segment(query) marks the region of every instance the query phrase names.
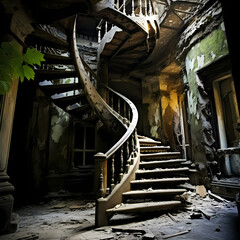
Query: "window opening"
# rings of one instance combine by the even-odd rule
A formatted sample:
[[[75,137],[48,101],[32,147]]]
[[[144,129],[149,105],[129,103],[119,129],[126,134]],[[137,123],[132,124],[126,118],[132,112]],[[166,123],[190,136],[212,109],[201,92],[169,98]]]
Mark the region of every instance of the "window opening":
[[[73,153],[72,162],[73,168],[79,168],[83,166],[90,166],[94,165],[95,144],[95,128],[92,126],[87,126],[83,125],[79,122],[75,122],[74,125],[74,136]]]

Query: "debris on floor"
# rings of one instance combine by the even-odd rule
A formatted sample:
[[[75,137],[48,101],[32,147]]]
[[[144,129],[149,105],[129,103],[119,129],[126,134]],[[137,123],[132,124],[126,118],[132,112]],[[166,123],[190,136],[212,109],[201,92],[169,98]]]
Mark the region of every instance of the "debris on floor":
[[[183,239],[188,240],[198,239],[215,240],[233,240],[240,239],[239,219],[237,207],[235,201],[228,201],[206,190],[202,187],[197,187],[195,191],[190,190],[184,194],[184,199],[187,204],[186,208],[165,212],[150,214],[138,214],[132,215],[116,214],[111,218],[110,225],[97,228],[95,226],[95,202],[72,199],[55,199],[36,205],[26,206],[15,210],[15,213],[19,215],[19,223],[17,231],[14,233],[0,236],[0,240],[32,240],[36,239],[43,240],[107,240],[112,239],[116,240],[121,239],[134,240],[155,239],[153,240],[168,239],[179,240]]]

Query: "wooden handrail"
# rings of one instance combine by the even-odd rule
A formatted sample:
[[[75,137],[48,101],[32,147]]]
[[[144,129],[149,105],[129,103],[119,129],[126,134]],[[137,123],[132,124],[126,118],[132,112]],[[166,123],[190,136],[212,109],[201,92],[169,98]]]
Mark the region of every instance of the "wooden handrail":
[[[133,103],[127,98],[121,94],[115,91],[109,87],[108,86],[104,86],[109,90],[112,91],[112,92],[120,97],[128,104],[131,109],[132,113],[132,119],[126,132],[125,133],[115,145],[105,153],[106,157],[109,158],[114,153],[124,144],[134,131],[137,125],[138,121],[138,113],[137,109]]]
[[[75,63],[75,67],[78,75],[79,80],[83,88],[83,90],[87,98],[89,103],[96,113],[112,135],[120,137],[125,133],[126,129],[123,118],[106,103],[99,94],[93,85],[88,75],[88,71],[93,76],[97,78],[96,74],[92,71],[80,56],[77,46],[76,35],[76,16],[73,22],[72,41],[73,58]]]

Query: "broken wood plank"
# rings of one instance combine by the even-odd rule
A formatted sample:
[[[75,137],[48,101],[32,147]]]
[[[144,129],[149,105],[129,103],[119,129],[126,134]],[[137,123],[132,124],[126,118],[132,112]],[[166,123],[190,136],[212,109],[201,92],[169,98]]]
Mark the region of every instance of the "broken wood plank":
[[[231,202],[215,194],[213,194],[209,189],[208,192],[209,197],[213,198],[214,199],[219,202],[224,202],[228,203]]]
[[[175,222],[179,222],[169,213],[167,213],[167,215],[169,218]]]
[[[141,229],[137,229],[125,228],[121,228],[113,227],[112,230],[114,232],[124,232],[133,233],[137,233],[146,234],[146,231]]]
[[[185,234],[190,232],[192,230],[187,230],[185,231],[179,232],[174,234],[168,235],[163,237],[163,239],[167,239],[173,237]]]

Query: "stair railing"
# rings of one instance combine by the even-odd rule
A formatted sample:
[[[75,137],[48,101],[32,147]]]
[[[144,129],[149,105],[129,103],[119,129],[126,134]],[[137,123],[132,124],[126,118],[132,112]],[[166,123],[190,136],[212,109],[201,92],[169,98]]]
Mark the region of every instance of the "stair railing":
[[[122,95],[107,87],[109,91],[110,100],[110,104],[117,112],[125,117],[128,128],[126,132],[118,142],[109,150],[105,154],[99,153],[95,155],[95,181],[98,185],[99,189],[96,204],[95,222],[96,226],[102,226],[107,225],[110,217],[105,210],[112,208],[118,204],[122,203],[122,193],[130,190],[130,182],[135,179],[135,173],[139,166],[140,154],[139,142],[138,142],[136,126],[138,121],[138,112],[134,104],[128,99]]]
[[[152,2],[152,0],[140,0],[136,5],[134,0],[115,0],[114,8],[119,11],[123,13],[124,15],[128,15],[130,17],[141,17],[145,16],[146,17],[150,17],[154,15],[155,13]],[[98,32],[98,43],[100,43],[102,38],[111,30],[114,25],[102,19],[101,19],[97,27],[96,28]]]
[[[122,116],[124,117],[125,123],[128,127],[126,132],[116,144],[109,150],[105,154],[101,153],[97,153],[95,156],[95,162],[96,176],[95,182],[98,182],[98,197],[105,197],[112,192],[116,185],[121,182],[125,173],[128,173],[130,167],[133,163],[132,159],[135,157],[137,149],[136,145],[137,139],[136,131],[136,127],[138,120],[138,112],[134,104],[128,99],[124,96],[110,88],[106,87],[109,92],[110,106]]]
[[[134,104],[124,96],[110,88],[106,86],[107,91],[108,91],[110,106],[103,100],[94,87],[90,79],[90,75],[97,79],[97,76],[83,60],[80,56],[77,48],[76,39],[76,18],[73,25],[72,45],[73,51],[73,57],[75,62],[75,66],[79,79],[89,103],[103,123],[113,134],[121,136],[109,150],[105,153],[97,153],[95,156],[95,181],[96,185],[95,187],[98,197],[104,201],[97,201],[96,219],[97,217],[102,216],[100,212],[107,208],[105,207],[114,205],[122,200],[118,197],[119,193],[121,195],[123,190],[126,189],[125,185],[130,186],[129,180],[133,178],[137,163],[137,155],[139,158],[139,151],[136,128],[138,120],[138,111]],[[107,220],[107,218],[104,214],[103,218],[103,222]],[[105,206],[99,208],[102,204]]]

